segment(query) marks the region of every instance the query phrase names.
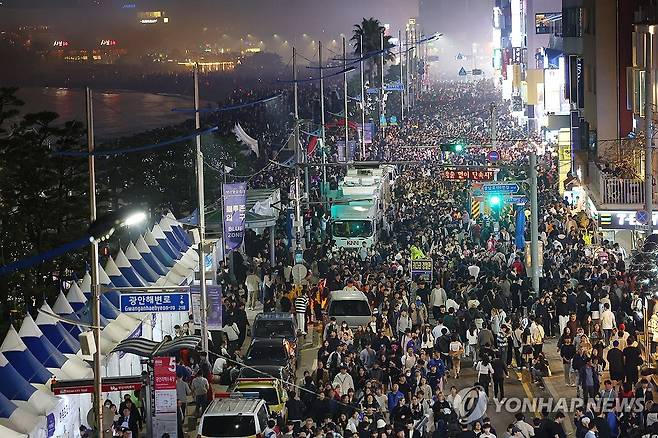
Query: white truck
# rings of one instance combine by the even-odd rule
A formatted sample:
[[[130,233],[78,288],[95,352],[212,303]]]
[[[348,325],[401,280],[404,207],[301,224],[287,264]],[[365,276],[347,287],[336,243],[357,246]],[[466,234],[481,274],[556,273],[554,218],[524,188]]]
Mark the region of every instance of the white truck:
[[[395,178],[395,168],[391,166],[384,166],[374,167],[361,165],[348,168],[347,174],[339,183],[339,190],[340,196],[331,207],[331,231],[336,247],[357,248],[362,247],[365,241],[366,247],[372,247],[377,241],[381,230],[385,225],[385,213],[391,200],[391,191],[390,187]]]

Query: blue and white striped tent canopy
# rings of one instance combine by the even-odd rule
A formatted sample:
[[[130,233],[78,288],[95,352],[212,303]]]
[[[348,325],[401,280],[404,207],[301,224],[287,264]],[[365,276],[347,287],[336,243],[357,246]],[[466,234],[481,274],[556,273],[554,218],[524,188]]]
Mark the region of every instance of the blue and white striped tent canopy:
[[[55,414],[55,436],[77,430],[80,424],[86,424],[86,415],[92,405],[89,395],[76,396],[75,404],[62,409],[63,404],[71,403],[71,396],[63,399],[52,394],[50,384],[53,378],[61,380],[91,378],[91,367],[81,357],[78,336],[91,325],[90,299],[91,293],[91,276],[87,272],[81,281],[72,283],[66,294],[60,292],[52,308],[45,302],[34,320],[29,314],[23,321],[19,333],[11,326],[0,348],[0,438],[24,437],[47,438],[46,415]],[[187,321],[188,314],[163,314],[152,320],[150,314],[122,314],[119,310],[120,292],[112,289],[118,287],[186,285],[193,281],[198,262],[198,255],[195,250],[196,238],[192,239],[170,213],[123,250],[108,259],[104,268],[99,266],[99,282],[106,287],[101,296],[101,352],[104,356],[103,371],[106,376],[132,375],[141,373],[139,358],[111,352],[120,342],[137,334],[159,342],[165,334],[173,334],[173,325]]]

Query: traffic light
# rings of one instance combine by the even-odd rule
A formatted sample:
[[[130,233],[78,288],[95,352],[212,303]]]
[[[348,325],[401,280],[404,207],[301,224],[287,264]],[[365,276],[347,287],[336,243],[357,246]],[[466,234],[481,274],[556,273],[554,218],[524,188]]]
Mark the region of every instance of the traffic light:
[[[459,141],[454,143],[442,144],[440,145],[441,149],[443,152],[447,152],[460,153],[464,151],[465,147],[465,142],[461,140]]]
[[[491,195],[487,198],[489,206],[493,209],[498,209],[502,204],[502,200],[501,196],[497,194],[492,194],[494,195]]]

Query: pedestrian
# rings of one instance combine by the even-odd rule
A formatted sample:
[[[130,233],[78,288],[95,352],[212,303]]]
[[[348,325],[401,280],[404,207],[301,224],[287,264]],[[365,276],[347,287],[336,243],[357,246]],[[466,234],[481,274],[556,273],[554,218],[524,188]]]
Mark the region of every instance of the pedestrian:
[[[200,418],[203,414],[208,404],[208,397],[209,383],[207,379],[203,374],[200,369],[191,383],[191,389],[195,399],[196,404],[195,417]]]
[[[505,378],[509,378],[509,374],[506,362],[502,358],[498,352],[491,364],[493,371],[492,375],[494,394],[494,398],[498,400],[502,400],[505,398],[504,385]]]
[[[307,333],[306,324],[306,315],[308,311],[309,299],[308,295],[303,288],[294,302],[295,313],[296,317],[297,328],[304,337]]]
[[[259,277],[256,275],[254,270],[250,269],[244,283],[247,289],[247,303],[249,310],[254,310],[258,300],[260,285],[261,282]]]
[[[537,318],[532,318],[530,326],[530,340],[533,347],[533,355],[536,359],[543,350],[544,337],[545,337],[544,329],[540,322],[539,322]]]
[[[485,354],[476,365],[475,370],[477,374],[477,381],[482,387],[484,391],[487,398],[489,394],[489,385],[494,372],[494,370],[488,358]]]
[[[454,379],[458,379],[460,374],[461,368],[461,359],[464,353],[464,348],[462,343],[459,338],[456,334],[452,336],[452,341],[449,347],[450,356],[452,363],[452,371]]]
[[[570,337],[565,338],[563,343],[560,347],[559,350],[563,365],[564,375],[564,381],[567,386],[574,386],[572,374],[573,373],[572,362],[576,352],[575,346],[574,346]]]

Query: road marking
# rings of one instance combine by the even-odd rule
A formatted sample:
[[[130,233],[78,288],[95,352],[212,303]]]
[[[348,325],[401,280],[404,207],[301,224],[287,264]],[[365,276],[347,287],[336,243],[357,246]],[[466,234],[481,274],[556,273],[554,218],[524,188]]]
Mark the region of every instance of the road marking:
[[[529,400],[533,400],[535,398],[534,397],[531,390],[529,386],[523,379],[523,374],[517,370],[515,370],[515,373],[518,377],[519,381],[520,381],[525,393]],[[540,415],[539,411],[536,408],[534,413],[538,418]],[[537,408],[537,406],[534,407]]]

